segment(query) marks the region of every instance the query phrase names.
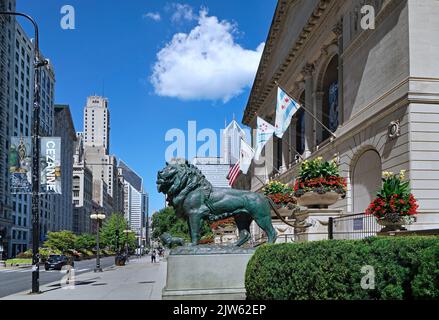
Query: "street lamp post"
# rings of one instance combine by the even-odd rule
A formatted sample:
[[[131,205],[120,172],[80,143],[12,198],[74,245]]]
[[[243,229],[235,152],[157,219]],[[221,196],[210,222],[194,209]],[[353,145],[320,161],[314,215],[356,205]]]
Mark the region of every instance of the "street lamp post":
[[[40,142],[39,136],[40,120],[40,68],[48,64],[47,60],[42,60],[40,56],[39,45],[39,35],[38,26],[34,19],[28,15],[17,12],[0,12],[0,15],[5,15],[20,16],[29,20],[32,24],[34,28],[34,32],[35,36],[34,41],[34,86],[33,109],[33,122],[32,133],[33,151],[32,174],[32,266],[32,293],[39,293],[39,221],[39,197],[40,185],[39,164]]]
[[[96,266],[94,270],[94,272],[102,272],[102,269],[100,263],[100,245],[99,240],[100,242],[99,235],[100,231],[101,221],[105,219],[105,214],[102,214],[98,213],[96,214],[91,214],[90,217],[92,220],[96,220],[97,226],[97,232],[96,239],[97,249],[96,262]]]
[[[119,226],[116,230],[116,250],[118,257],[120,253],[119,242]]]
[[[0,235],[0,261],[3,260],[3,253],[4,249],[3,248],[3,244],[2,235]]]

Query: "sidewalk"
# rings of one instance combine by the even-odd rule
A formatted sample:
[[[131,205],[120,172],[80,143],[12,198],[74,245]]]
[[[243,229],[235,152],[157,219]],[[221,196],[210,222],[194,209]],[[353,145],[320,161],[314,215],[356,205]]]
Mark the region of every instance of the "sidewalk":
[[[151,264],[149,255],[139,258],[132,256],[126,266],[119,267],[113,266],[104,270],[101,274],[92,272],[82,274],[76,277],[74,284],[69,284],[58,282],[48,284],[40,287],[42,294],[36,295],[29,295],[28,291],[19,293],[2,298],[4,300],[160,300],[162,291],[166,281],[166,261],[160,261],[159,263]]]

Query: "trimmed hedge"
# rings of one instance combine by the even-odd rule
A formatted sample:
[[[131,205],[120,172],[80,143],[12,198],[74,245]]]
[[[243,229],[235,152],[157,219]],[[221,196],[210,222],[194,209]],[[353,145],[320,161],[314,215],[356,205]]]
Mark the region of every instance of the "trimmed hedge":
[[[439,299],[439,237],[375,237],[361,240],[336,240],[283,244],[269,244],[259,247],[249,262],[246,270],[245,283],[248,299],[274,300],[333,299],[347,300],[356,299]],[[361,289],[361,280],[367,274],[360,272],[365,265],[373,266],[375,274],[375,289]]]

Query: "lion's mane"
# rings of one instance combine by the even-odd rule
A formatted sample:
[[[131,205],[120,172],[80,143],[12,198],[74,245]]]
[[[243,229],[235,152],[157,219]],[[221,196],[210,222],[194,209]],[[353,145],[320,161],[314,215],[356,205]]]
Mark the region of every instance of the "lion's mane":
[[[172,166],[177,172],[172,178],[172,185],[167,193],[167,199],[174,208],[177,214],[181,216],[183,211],[182,207],[184,200],[189,193],[195,190],[200,189],[208,196],[211,191],[212,187],[211,183],[207,180],[200,170],[195,166],[191,164],[183,163],[185,164],[170,164],[167,166]]]

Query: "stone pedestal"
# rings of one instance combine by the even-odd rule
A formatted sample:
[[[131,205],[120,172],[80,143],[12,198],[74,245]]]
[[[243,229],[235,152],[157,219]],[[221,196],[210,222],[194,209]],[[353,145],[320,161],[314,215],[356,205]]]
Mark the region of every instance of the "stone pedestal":
[[[294,240],[294,228],[290,226],[285,224],[282,220],[278,219],[272,219],[272,223],[277,233],[277,236],[276,243],[284,243],[293,242]],[[288,222],[292,224],[295,222],[294,221],[287,218],[285,218]]]
[[[328,221],[330,217],[338,217],[342,215],[342,210],[334,209],[307,209],[296,214],[298,221],[305,221],[308,223],[312,224],[312,226],[308,228],[295,228],[295,237],[296,241],[307,241],[328,240]]]
[[[167,276],[166,285],[163,290],[162,295],[162,300],[242,300],[246,298],[244,281],[247,264],[254,252],[254,249],[246,249],[229,246],[207,245],[190,247],[180,247],[172,250],[167,260]]]

